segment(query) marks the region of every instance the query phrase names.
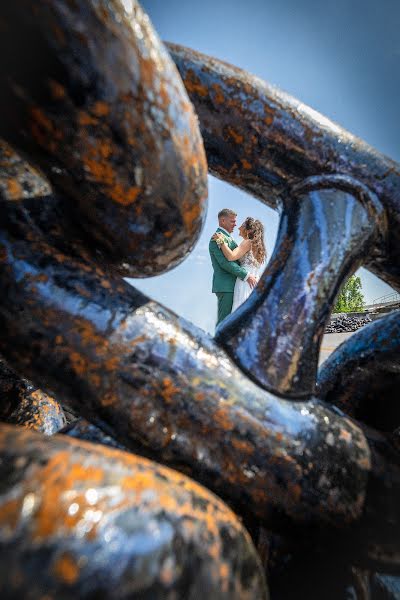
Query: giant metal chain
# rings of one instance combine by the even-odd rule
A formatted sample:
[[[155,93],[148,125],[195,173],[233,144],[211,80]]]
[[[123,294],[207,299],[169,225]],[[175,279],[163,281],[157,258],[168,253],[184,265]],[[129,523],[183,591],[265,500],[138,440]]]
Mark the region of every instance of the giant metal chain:
[[[400,471],[396,428],[400,425],[393,384],[383,383],[389,374],[398,378],[399,336],[398,313],[365,327],[326,363],[316,388],[318,355],[324,328],[340,286],[361,263],[399,290],[400,286],[400,167],[316,112],[245,72],[182,47],[168,46],[177,69],[139,5],[130,0],[24,0],[2,3],[0,10],[1,102],[1,165],[0,296],[1,352],[7,364],[0,362],[3,419],[20,424],[17,402],[43,407],[47,393],[104,431],[128,452],[58,435],[50,438],[10,424],[1,426],[0,443],[0,588],[2,597],[112,598],[264,598],[267,594],[263,568],[246,529],[223,502],[186,476],[214,491],[246,522],[255,540],[265,530],[289,540],[308,538],[313,546],[339,553],[348,564],[394,572],[400,567],[399,538]],[[200,234],[206,211],[207,157],[209,170],[281,211],[281,221],[275,251],[257,287],[246,303],[221,324],[214,339],[122,281],[122,276],[151,276],[173,267],[188,255]],[[381,419],[375,403],[387,398],[387,415]],[[329,402],[360,420],[354,421]]]

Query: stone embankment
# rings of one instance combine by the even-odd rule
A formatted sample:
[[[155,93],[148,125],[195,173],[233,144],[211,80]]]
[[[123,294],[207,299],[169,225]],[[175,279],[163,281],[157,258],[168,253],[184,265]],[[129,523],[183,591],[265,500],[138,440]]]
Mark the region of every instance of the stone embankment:
[[[354,316],[347,315],[343,313],[337,316],[332,316],[330,321],[325,330],[325,334],[332,333],[352,332],[367,324],[372,321],[371,317],[367,315]]]

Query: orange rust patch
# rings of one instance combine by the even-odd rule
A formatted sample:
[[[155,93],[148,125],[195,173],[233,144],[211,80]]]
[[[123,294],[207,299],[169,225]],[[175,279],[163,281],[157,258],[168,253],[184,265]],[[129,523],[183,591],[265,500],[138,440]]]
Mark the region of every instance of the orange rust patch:
[[[185,535],[204,540],[208,555],[216,558],[219,564],[223,563],[223,547],[220,536],[221,524],[225,524],[234,532],[244,532],[238,519],[227,507],[207,490],[178,473],[134,455],[76,440],[64,441],[56,437],[50,444],[54,453],[50,458],[42,445],[40,438],[19,433],[12,439],[22,448],[30,441],[39,451],[38,457],[48,457],[45,464],[41,461],[29,471],[28,489],[34,489],[41,502],[31,522],[32,540],[54,535],[61,536],[73,535],[76,527],[82,522],[89,526],[91,517],[86,514],[88,510],[94,510],[92,502],[88,502],[85,492],[89,487],[100,488],[95,509],[106,515],[111,515],[116,511],[134,506],[162,508],[180,518]],[[79,575],[78,565],[72,553],[64,552],[53,564],[54,573],[67,584],[75,582]],[[115,503],[106,492],[109,484],[117,485],[120,491]],[[84,533],[87,540],[96,537],[96,525]],[[154,491],[154,496],[143,501],[142,492]],[[165,573],[167,581],[170,576],[168,563]],[[2,435],[0,441],[7,442],[7,436]],[[198,503],[195,499],[204,499],[205,503]],[[104,462],[104,469],[97,465]],[[11,437],[11,428],[6,431]],[[61,446],[56,451],[55,445]]]
[[[0,527],[7,526],[11,528],[11,529],[15,529],[17,525],[19,518],[21,507],[21,501],[18,499],[13,499],[6,502],[0,506]]]
[[[76,352],[72,352],[70,355],[70,359],[72,367],[76,373],[80,375],[84,375],[86,373],[87,369],[87,362],[80,354]]]
[[[169,472],[170,485],[177,486],[183,491],[190,494],[183,503],[181,494],[177,495],[172,492],[173,488],[166,487],[156,470],[152,471],[145,470],[137,473],[133,476],[124,478],[121,483],[125,489],[130,489],[140,494],[151,488],[156,494],[155,503],[162,505],[165,510],[173,512],[177,515],[188,516],[198,524],[195,528],[191,528],[193,532],[197,530],[207,531],[217,538],[213,543],[208,545],[207,552],[212,556],[219,557],[221,550],[221,545],[217,541],[219,536],[218,521],[230,523],[237,529],[238,522],[235,516],[214,501],[208,492],[196,484],[182,478],[176,478]],[[206,510],[196,507],[191,500],[192,494],[207,500]],[[159,472],[165,475],[165,471],[161,468]]]
[[[263,489],[258,488],[254,489],[250,489],[250,493],[252,500],[253,498],[255,510],[257,510],[257,507],[261,507],[266,506],[267,501],[269,497],[265,490]],[[262,510],[261,509],[260,514],[262,514]]]
[[[119,184],[115,184],[113,188],[109,191],[109,195],[117,202],[125,206],[133,203],[136,199],[141,190],[139,187],[131,187],[126,190]]]
[[[185,152],[190,152],[191,144],[191,140],[187,134],[185,134],[182,139],[182,144],[184,147]]]
[[[51,121],[44,113],[41,109],[37,107],[33,107],[31,110],[31,114],[35,121],[40,127],[48,132],[53,132],[54,128],[54,127]]]
[[[163,81],[160,87],[160,96],[163,106],[168,107],[170,103],[170,98],[164,82]]]
[[[229,126],[227,129],[229,136],[238,144],[242,144],[244,140],[244,136],[239,133],[235,131],[233,127]]]
[[[72,516],[65,512],[66,502],[63,496],[66,491],[75,489],[83,484],[86,487],[101,484],[104,477],[104,472],[100,467],[88,466],[76,463],[70,465],[71,455],[68,450],[57,452],[39,472],[33,481],[36,490],[40,484],[41,492],[41,502],[32,524],[32,539],[42,539],[50,536],[63,529],[68,530],[75,527],[80,517],[79,512]],[[84,502],[84,496],[76,498],[81,510],[85,507]]]
[[[20,184],[17,180],[13,179],[11,179],[7,181],[7,194],[10,200],[16,200],[21,198],[23,194],[22,188]]]
[[[229,574],[229,568],[227,564],[226,563],[222,563],[219,570],[220,572],[220,578],[224,580],[228,578]]]
[[[52,398],[39,389],[33,391],[30,395],[31,398],[37,403],[44,400],[44,401],[50,403],[48,404],[53,404],[58,407],[59,407],[57,402]]]
[[[268,113],[264,118],[264,123],[268,126],[270,126],[272,123],[274,119],[273,114]]]
[[[68,553],[63,553],[58,559],[55,564],[53,568],[54,573],[58,577],[63,581],[68,584],[72,584],[76,582],[79,576],[79,568],[75,559],[72,555]]]
[[[104,362],[104,368],[108,371],[115,371],[119,364],[119,357],[115,356],[117,357],[112,357],[105,361]]]
[[[95,373],[91,373],[88,375],[88,379],[89,381],[94,387],[99,388],[101,383],[101,376]]]
[[[252,167],[251,163],[245,159],[241,159],[242,166],[247,170],[250,170]]]
[[[234,425],[230,418],[228,417],[229,411],[222,407],[216,410],[212,416],[213,420],[218,427],[226,431],[229,431],[233,429]]]
[[[105,193],[115,201],[124,206],[128,206],[134,202],[141,191],[141,187],[124,187],[118,180],[118,175],[114,170],[108,159],[113,153],[113,147],[110,141],[103,138],[93,145],[89,147],[86,153],[83,157],[84,164],[86,169],[90,174],[95,182],[102,184],[105,188]]]
[[[90,466],[84,466],[78,463],[73,463],[70,467],[69,473],[70,483],[75,485],[76,481],[89,482],[92,484],[98,484],[102,482],[104,477],[104,471],[99,467],[88,465]]]
[[[252,444],[245,440],[241,440],[233,437],[232,442],[233,447],[240,451],[242,453],[249,455],[254,451],[254,446],[253,448]]]
[[[211,86],[215,93],[214,96],[214,101],[218,104],[223,104],[225,100],[225,98],[222,89],[220,85],[216,83],[215,83]]]
[[[35,280],[33,281],[45,283],[49,280],[49,278],[46,274],[42,273],[42,274],[35,275],[33,279]]]
[[[209,92],[207,87],[202,84],[200,80],[192,69],[189,69],[186,74],[186,76],[184,80],[185,86],[188,92],[192,94],[196,94],[202,97],[207,97]]]
[[[106,407],[111,406],[117,404],[118,399],[115,393],[111,391],[108,391],[102,395],[101,398],[101,403],[102,407]]]
[[[53,124],[41,109],[37,107],[32,107],[30,113],[32,118],[31,127],[30,125],[31,132],[35,140],[43,147],[54,153],[57,147],[56,140],[59,141],[63,139],[63,133],[61,129]]]
[[[199,217],[201,213],[201,209],[200,205],[196,204],[189,208],[186,202],[183,207],[183,219],[185,226],[189,232],[192,232],[194,228],[194,223]]]
[[[143,58],[140,63],[140,83],[144,90],[148,90],[154,87],[153,83],[155,76],[156,70],[156,66],[152,59],[145,59]]]
[[[78,285],[77,283],[75,288],[78,294],[82,296],[87,298],[91,298],[92,297],[90,292],[85,288],[79,284]]]
[[[106,116],[110,113],[110,108],[108,104],[102,101],[97,101],[94,105],[92,109],[93,114],[98,117]]]
[[[99,155],[103,158],[107,159],[111,154],[111,148],[110,144],[106,141],[101,139],[98,143],[97,147]]]
[[[139,344],[146,341],[147,339],[146,335],[142,334],[132,339],[130,343],[133,345]],[[120,329],[124,330],[127,326],[127,323],[125,322],[121,324]]]
[[[246,95],[252,95],[252,90],[253,92],[252,86],[247,82],[245,82],[243,86],[244,91]],[[234,78],[230,78],[229,81],[231,85],[233,85],[235,84],[235,80]]]
[[[84,159],[85,166],[89,172],[97,182],[103,184],[107,186],[111,186],[114,182],[115,176],[114,172],[110,164],[100,161],[100,156],[97,156],[93,148]]]
[[[165,401],[167,403],[171,403],[175,395],[179,392],[179,388],[175,387],[171,379],[167,378],[164,378],[162,382],[163,386],[161,390],[161,395]]]
[[[81,110],[78,114],[78,124],[82,126],[92,125],[96,125],[98,122],[98,120],[87,113]]]
[[[346,430],[341,428],[340,431],[339,439],[343,439],[344,441],[348,443],[351,442],[352,438],[351,434],[347,431]]]
[[[49,85],[51,92],[52,96],[57,100],[61,100],[65,98],[66,95],[65,88],[60,84],[56,81],[51,79],[49,81]]]

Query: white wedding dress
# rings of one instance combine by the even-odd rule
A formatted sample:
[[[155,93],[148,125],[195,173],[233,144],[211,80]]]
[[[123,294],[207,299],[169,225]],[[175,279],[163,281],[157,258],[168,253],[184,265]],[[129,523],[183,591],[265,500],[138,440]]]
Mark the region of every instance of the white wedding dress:
[[[247,281],[243,281],[237,277],[234,289],[233,303],[231,313],[235,310],[248,298],[252,291]],[[251,249],[239,260],[239,264],[247,270],[251,274],[259,278],[259,273],[260,265],[254,257]]]

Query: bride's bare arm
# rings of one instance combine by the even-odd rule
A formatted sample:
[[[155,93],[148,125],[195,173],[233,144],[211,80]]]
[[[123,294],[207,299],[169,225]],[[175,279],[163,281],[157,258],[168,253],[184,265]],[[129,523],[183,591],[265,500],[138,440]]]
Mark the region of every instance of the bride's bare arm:
[[[251,247],[251,241],[247,239],[243,240],[239,246],[233,250],[229,249],[228,245],[225,243],[220,246],[224,255],[228,261],[234,261],[239,259],[247,253]]]

